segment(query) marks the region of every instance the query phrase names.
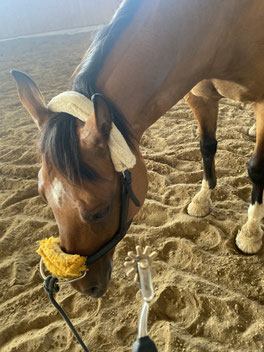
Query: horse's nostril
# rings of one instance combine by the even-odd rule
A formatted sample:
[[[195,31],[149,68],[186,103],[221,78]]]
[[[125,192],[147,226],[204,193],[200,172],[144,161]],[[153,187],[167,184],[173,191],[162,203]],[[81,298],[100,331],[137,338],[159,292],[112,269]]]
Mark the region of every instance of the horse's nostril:
[[[91,295],[93,296],[97,294],[99,290],[100,289],[96,286],[92,287],[91,286],[90,290],[89,290]]]
[[[86,292],[82,291],[87,294],[91,297],[94,298],[98,298],[100,297],[106,292],[107,286],[103,287],[97,286],[93,286],[89,288],[84,291]]]

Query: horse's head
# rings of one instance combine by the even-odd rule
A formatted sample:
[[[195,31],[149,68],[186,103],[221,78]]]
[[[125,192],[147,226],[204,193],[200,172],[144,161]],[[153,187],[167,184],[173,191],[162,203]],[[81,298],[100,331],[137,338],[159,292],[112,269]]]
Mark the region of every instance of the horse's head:
[[[31,78],[17,71],[12,71],[18,85],[18,92],[22,103],[34,120],[41,132],[40,149],[42,160],[42,166],[39,172],[39,193],[50,206],[56,219],[59,231],[61,247],[68,254],[78,254],[88,257],[96,252],[111,240],[120,227],[121,188],[120,173],[115,171],[111,158],[108,146],[109,135],[112,123],[112,117],[108,107],[104,100],[99,97],[94,109],[85,123],[73,116],[65,113],[54,113],[47,108],[41,93]],[[111,276],[114,247],[89,266],[87,276],[73,284],[76,289],[93,297],[97,298],[104,294]],[[132,174],[134,178],[141,181],[137,184],[133,181],[133,189],[139,201],[143,203],[147,187],[145,166],[136,147],[135,151],[137,162]],[[127,222],[134,216],[139,209],[130,201]]]

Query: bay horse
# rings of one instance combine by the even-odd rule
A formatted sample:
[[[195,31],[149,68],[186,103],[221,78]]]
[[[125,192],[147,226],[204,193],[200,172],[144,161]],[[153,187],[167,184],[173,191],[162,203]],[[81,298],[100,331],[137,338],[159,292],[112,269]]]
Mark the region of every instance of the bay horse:
[[[200,133],[200,147],[203,159],[204,173],[201,191],[195,196],[188,208],[189,215],[203,217],[209,213],[211,204],[210,194],[216,185],[214,158],[217,149],[216,130],[219,99],[224,97],[251,103],[256,116],[256,143],[254,153],[248,164],[248,173],[253,185],[247,221],[237,235],[236,244],[241,251],[248,254],[258,253],[262,246],[262,236],[261,221],[264,215],[263,201],[264,167],[264,2],[260,0],[176,0],[126,0],[120,6],[110,23],[97,35],[74,74],[72,89],[90,99],[97,93],[96,103],[86,122],[62,111],[55,113],[48,108],[40,91],[30,77],[18,71],[13,71],[21,101],[41,131],[40,146],[42,166],[39,172],[39,192],[51,207],[58,225],[61,247],[66,253],[90,256],[99,251],[101,255],[90,266],[86,277],[73,284],[76,289],[95,298],[103,295],[110,280],[114,247],[100,252],[114,237],[120,227],[121,191],[121,173],[115,171],[109,152],[108,142],[113,120],[136,157],[136,164],[131,170],[133,193],[142,205],[147,193],[147,173],[139,148],[140,139],[145,130],[184,96],[197,119]],[[140,208],[129,198],[128,223]]]

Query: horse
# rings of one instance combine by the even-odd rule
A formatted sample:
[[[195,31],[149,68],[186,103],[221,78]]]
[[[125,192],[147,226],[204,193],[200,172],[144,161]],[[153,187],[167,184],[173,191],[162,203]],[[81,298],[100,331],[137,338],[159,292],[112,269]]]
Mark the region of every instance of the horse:
[[[264,176],[264,33],[264,4],[262,0],[188,0],[127,0],[122,3],[109,24],[98,33],[72,77],[72,90],[93,101],[93,107],[86,122],[64,111],[55,112],[48,108],[38,87],[30,77],[20,71],[13,71],[20,99],[41,132],[39,141],[42,164],[38,177],[39,193],[52,209],[58,226],[61,247],[64,252],[92,257],[96,253],[96,258],[87,264],[89,269],[86,276],[72,285],[79,291],[94,298],[99,298],[106,292],[111,275],[115,245],[124,235],[130,223],[142,205],[146,196],[148,185],[146,168],[139,149],[139,145],[143,132],[183,97],[192,109],[197,120],[200,133],[200,146],[204,168],[204,173],[201,189],[188,206],[189,216],[205,217],[211,210],[210,194],[216,185],[214,160],[217,147],[216,134],[218,107],[219,100],[224,97],[252,104],[256,117],[256,142],[253,155],[248,164],[248,173],[253,185],[247,220],[234,240],[239,250],[246,254],[256,254],[261,250],[263,232],[261,228],[261,221],[264,215],[263,200]],[[140,204],[136,204],[132,196],[127,198],[126,216],[122,215],[122,200],[124,173],[115,171],[108,146],[113,121],[136,158],[135,166],[130,169],[130,191]],[[116,241],[120,227],[124,229]]]

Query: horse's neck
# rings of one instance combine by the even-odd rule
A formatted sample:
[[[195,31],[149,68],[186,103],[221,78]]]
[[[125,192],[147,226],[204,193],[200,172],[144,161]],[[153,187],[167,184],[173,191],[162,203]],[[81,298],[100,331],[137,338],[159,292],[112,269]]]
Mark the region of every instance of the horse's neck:
[[[205,0],[198,1],[192,0],[145,0],[132,21],[118,40],[109,55],[99,75],[97,82],[99,89],[117,105],[132,126],[137,137],[140,138],[143,132],[192,88],[198,82],[208,75],[213,75],[213,71],[209,73],[215,61],[215,57],[220,44],[228,29],[228,23],[231,19],[230,11],[234,9],[236,1],[232,0],[228,2]]]

